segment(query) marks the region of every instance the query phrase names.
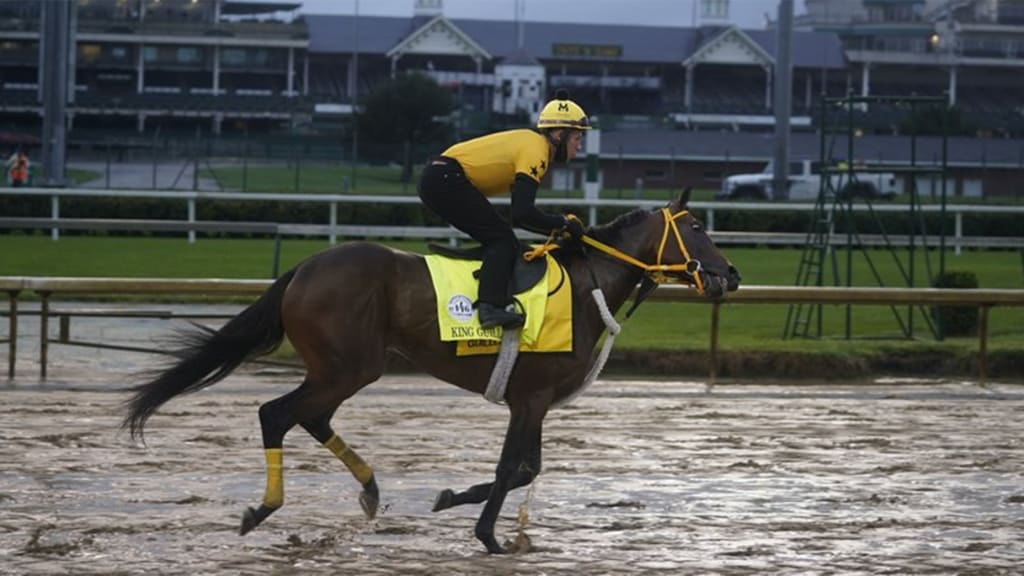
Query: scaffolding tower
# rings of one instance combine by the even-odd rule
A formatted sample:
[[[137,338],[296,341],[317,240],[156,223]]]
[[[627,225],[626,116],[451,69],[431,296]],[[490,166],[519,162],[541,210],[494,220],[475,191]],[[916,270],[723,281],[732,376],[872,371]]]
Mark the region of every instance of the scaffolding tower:
[[[864,244],[854,211],[855,201],[863,201],[871,232],[880,236],[882,249],[893,260],[905,287],[915,286],[915,257],[919,247],[923,253],[925,266],[929,279],[934,278],[926,224],[918,188],[918,175],[939,176],[941,200],[938,251],[938,274],[945,273],[948,135],[948,117],[947,98],[939,96],[848,96],[836,98],[821,97],[819,109],[820,158],[820,185],[805,243],[800,258],[795,284],[799,286],[854,286],[854,253],[862,254],[875,284],[884,287],[886,283],[871,253]],[[873,105],[889,105],[904,112],[909,111],[911,120],[909,163],[856,164],[854,111]],[[871,195],[856,193],[866,190],[868,183],[859,181],[860,175],[892,173],[903,180],[908,199],[905,263],[900,254],[903,242],[894,242],[873,204]],[[924,165],[917,161],[917,111],[923,106],[942,106],[941,159],[938,164]],[[823,304],[791,304],[788,309],[782,338],[821,338],[823,331]],[[894,305],[890,308],[904,338],[914,338],[914,312],[917,307],[934,338],[942,339],[942,327],[934,323],[927,307],[909,305],[904,311]],[[846,135],[846,158],[836,163],[833,153],[837,136]],[[845,305],[845,339],[852,338],[852,306]],[[836,122],[839,115],[846,116]]]

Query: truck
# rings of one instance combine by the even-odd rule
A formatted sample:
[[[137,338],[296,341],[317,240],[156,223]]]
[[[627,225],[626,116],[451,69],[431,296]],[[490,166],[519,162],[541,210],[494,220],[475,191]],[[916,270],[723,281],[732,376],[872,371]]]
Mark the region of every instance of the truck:
[[[855,166],[852,178],[841,163],[830,167],[830,173],[828,177],[833,179],[831,189],[835,191],[837,198],[844,199],[850,196],[854,198],[879,199],[889,200],[897,196],[901,191],[902,186],[893,173],[859,170]],[[715,200],[774,200],[773,164],[769,162],[761,173],[731,175],[724,179],[721,190],[715,195]],[[819,162],[807,160],[789,162],[788,193],[784,199],[798,201],[812,201],[818,198],[822,177]]]

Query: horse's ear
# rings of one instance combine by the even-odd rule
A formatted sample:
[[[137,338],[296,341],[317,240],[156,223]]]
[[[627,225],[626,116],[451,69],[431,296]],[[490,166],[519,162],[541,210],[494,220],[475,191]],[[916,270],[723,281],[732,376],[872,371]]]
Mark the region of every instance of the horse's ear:
[[[678,202],[680,209],[685,208],[688,203],[689,202],[692,190],[692,186],[687,186],[682,192],[678,200]]]

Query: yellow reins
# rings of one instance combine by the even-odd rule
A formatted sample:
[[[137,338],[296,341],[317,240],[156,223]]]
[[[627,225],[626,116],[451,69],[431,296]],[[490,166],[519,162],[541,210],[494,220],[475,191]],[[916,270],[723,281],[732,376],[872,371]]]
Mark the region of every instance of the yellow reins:
[[[624,261],[641,269],[650,276],[653,281],[659,284],[672,281],[665,272],[687,272],[693,280],[694,285],[699,294],[704,294],[704,287],[699,274],[701,267],[700,261],[691,258],[675,220],[689,213],[685,209],[673,215],[667,208],[661,208],[665,224],[657,254],[657,260],[655,264],[647,264],[630,255],[597,240],[587,235],[582,236],[580,240],[586,244],[599,250],[617,259]],[[668,240],[668,233],[671,228],[678,246],[685,259],[685,263],[677,264],[665,264],[661,263]],[[524,257],[529,261],[541,256],[559,247],[554,242],[554,232],[544,244],[527,253]],[[569,214],[568,218],[579,220],[575,215]]]

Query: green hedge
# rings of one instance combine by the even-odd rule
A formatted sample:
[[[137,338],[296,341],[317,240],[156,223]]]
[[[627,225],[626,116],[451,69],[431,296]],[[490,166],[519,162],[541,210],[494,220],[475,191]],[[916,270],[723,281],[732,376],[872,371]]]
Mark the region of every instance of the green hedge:
[[[196,205],[199,220],[249,221],[326,224],[330,218],[328,204],[316,202],[265,202],[214,200],[199,200]],[[183,200],[167,199],[92,197],[64,197],[60,203],[60,215],[67,218],[187,219],[187,205]],[[413,204],[343,204],[338,204],[338,223],[344,224],[408,226],[441,225],[440,221],[421,206]],[[785,212],[717,211],[715,215],[715,229],[733,231],[806,232],[811,224],[811,215],[806,212]],[[963,220],[963,234],[970,236],[1019,236],[1020,218],[1007,214],[969,214]],[[905,214],[876,213],[877,222],[868,214],[855,214],[854,223],[856,230],[864,234],[885,232],[891,234],[908,234],[914,227]],[[34,196],[2,196],[0,200],[0,214],[10,217],[50,217],[50,198]],[[609,222],[629,208],[599,208],[598,215],[599,222]],[[940,215],[927,213],[923,218],[928,232],[933,235],[940,231]],[[577,206],[545,206],[544,210],[585,214],[587,209]],[[836,234],[845,234],[849,226],[844,215],[836,214]],[[952,215],[948,215],[945,228],[948,236],[954,232]],[[499,211],[507,212],[507,206],[500,206]]]
[[[973,306],[936,306],[931,309],[932,317],[946,336],[969,336],[977,333],[977,325],[978,309]],[[933,279],[933,287],[938,288],[970,289],[979,287],[977,276],[974,272],[966,271],[948,271]]]

